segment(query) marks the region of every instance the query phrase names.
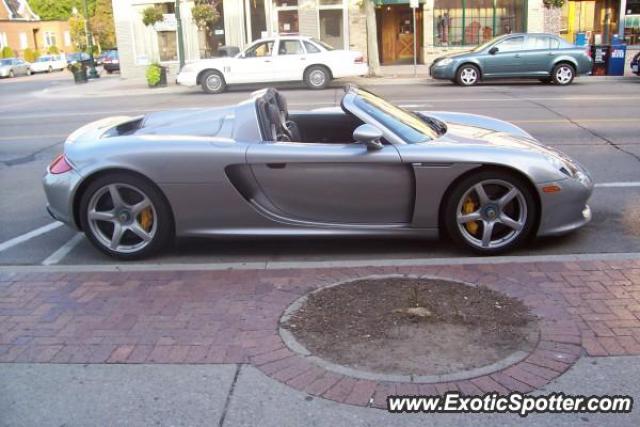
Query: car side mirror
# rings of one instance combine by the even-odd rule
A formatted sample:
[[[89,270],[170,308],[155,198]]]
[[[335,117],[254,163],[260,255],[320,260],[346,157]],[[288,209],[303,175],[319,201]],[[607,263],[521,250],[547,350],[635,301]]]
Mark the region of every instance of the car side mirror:
[[[488,52],[490,53],[488,54],[495,55],[499,50],[500,49],[496,46],[493,46]]]
[[[381,141],[383,135],[381,131],[377,128],[369,124],[364,124],[359,126],[354,130],[353,134],[353,138],[359,143],[363,143],[367,148],[367,150],[372,151],[380,150],[384,147]]]

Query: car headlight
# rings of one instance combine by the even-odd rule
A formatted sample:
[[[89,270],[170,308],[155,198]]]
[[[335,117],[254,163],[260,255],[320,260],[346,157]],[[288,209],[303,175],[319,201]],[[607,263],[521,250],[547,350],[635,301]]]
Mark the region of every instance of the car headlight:
[[[440,67],[442,66],[446,66],[452,63],[453,61],[453,59],[449,58],[445,58],[440,60],[436,63],[436,66]]]
[[[570,178],[576,178],[579,172],[575,165],[571,162],[559,156],[552,155],[548,157],[550,161],[558,171]]]

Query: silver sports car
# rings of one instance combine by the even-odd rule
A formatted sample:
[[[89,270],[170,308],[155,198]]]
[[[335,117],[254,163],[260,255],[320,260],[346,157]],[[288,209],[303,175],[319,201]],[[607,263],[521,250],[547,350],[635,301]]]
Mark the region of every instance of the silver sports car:
[[[290,113],[283,95],[271,88],[258,91],[236,106],[156,112],[137,117],[112,117],[89,124],[69,135],[63,153],[49,167],[43,181],[51,216],[81,230],[98,249],[114,257],[129,259],[144,257],[167,246],[175,236],[435,236],[441,230],[458,243],[480,254],[497,254],[516,247],[535,235],[558,235],[580,228],[592,218],[587,202],[594,184],[585,169],[562,153],[541,144],[522,129],[504,121],[476,115],[446,112],[412,112],[398,107],[365,90],[348,85],[340,107]]]

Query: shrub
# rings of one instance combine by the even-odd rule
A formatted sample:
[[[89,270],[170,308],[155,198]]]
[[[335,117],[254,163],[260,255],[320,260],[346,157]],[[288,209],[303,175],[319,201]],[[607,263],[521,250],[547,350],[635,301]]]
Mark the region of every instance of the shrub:
[[[55,55],[60,53],[59,49],[54,45],[51,46],[50,45],[47,51],[47,54],[50,54]]]
[[[153,25],[158,22],[162,21],[164,18],[162,10],[156,6],[149,6],[142,11],[143,16],[142,21],[145,26],[149,26]]]
[[[149,86],[156,86],[160,83],[161,75],[161,67],[158,63],[153,63],[148,66],[146,71],[146,75],[147,81]]]
[[[1,57],[4,58],[10,58],[16,56],[13,50],[9,46],[5,46],[2,50],[1,53]]]
[[[38,58],[40,56],[40,52],[36,49],[37,50],[34,50],[30,48],[26,48],[23,52],[23,56],[25,61],[30,62],[35,62]]]

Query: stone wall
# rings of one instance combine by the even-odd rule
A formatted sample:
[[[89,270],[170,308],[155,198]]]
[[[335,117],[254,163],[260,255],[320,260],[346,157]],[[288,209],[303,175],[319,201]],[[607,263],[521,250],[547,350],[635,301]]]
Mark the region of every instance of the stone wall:
[[[544,6],[544,26],[543,28],[544,32],[559,35],[561,28],[561,24],[562,8],[559,8],[551,6]]]

